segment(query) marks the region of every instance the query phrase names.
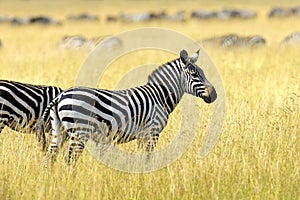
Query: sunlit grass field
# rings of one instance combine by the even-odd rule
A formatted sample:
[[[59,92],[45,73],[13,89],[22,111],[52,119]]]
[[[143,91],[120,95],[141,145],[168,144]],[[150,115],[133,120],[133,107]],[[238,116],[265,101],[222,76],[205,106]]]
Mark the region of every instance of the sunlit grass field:
[[[300,193],[300,55],[300,49],[290,48],[278,50],[279,43],[287,35],[300,29],[300,18],[268,19],[267,14],[272,6],[296,6],[298,2],[293,0],[283,1],[221,1],[166,1],[162,4],[159,0],[147,1],[40,1],[36,0],[22,1],[0,1],[0,15],[19,16],[27,16],[43,14],[62,20],[63,24],[59,26],[26,25],[22,26],[15,26],[5,23],[0,24],[0,39],[3,43],[0,53],[0,79],[14,80],[28,83],[54,85],[66,88],[73,86],[81,65],[90,53],[88,49],[72,50],[62,50],[57,46],[63,36],[79,34],[89,37],[117,34],[121,32],[144,27],[163,27],[179,32],[195,40],[207,37],[229,33],[237,33],[243,35],[259,34],[267,38],[267,46],[257,49],[236,51],[215,49],[205,49],[216,65],[223,80],[226,94],[226,116],[222,134],[216,146],[207,157],[200,159],[199,151],[207,131],[211,106],[199,100],[197,108],[201,110],[201,126],[194,141],[180,159],[165,168],[149,173],[131,174],[112,169],[97,161],[85,150],[75,168],[70,168],[65,162],[61,153],[57,163],[51,168],[44,168],[44,155],[40,150],[34,135],[17,133],[7,128],[0,134],[0,199],[299,199]],[[158,21],[138,23],[105,22],[105,14],[117,14],[122,11],[137,13],[144,11],[165,9],[170,12],[181,10],[190,11],[200,9],[220,9],[225,7],[248,8],[258,11],[258,18],[249,20],[200,20],[189,19],[185,22]],[[151,50],[128,55],[112,65],[99,84],[102,88],[113,89],[124,74],[140,65],[150,63],[164,63],[178,56]],[[180,123],[180,112],[185,112],[177,108],[172,115],[158,143],[159,150],[172,141]],[[68,14],[76,14],[81,12],[89,12],[100,16],[100,22],[74,22],[65,20]],[[135,142],[123,148],[135,148]]]

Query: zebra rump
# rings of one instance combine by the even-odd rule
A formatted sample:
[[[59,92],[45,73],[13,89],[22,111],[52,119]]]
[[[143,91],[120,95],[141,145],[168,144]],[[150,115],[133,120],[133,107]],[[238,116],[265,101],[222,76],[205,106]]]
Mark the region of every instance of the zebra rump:
[[[49,103],[60,93],[62,92],[62,89],[58,87],[50,86],[34,85],[17,82],[14,81],[0,80],[0,134],[3,129],[6,126],[16,131],[23,132],[35,132],[36,128],[36,124],[39,119]],[[49,115],[46,120],[46,130],[50,130]],[[42,139],[38,137],[39,141]]]

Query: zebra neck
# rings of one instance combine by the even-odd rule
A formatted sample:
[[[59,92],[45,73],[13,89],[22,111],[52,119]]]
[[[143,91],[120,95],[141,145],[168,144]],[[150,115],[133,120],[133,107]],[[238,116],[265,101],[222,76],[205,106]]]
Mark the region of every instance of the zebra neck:
[[[151,88],[152,93],[154,93],[153,95],[155,96],[156,102],[166,109],[165,110],[170,114],[173,111],[181,99],[184,93],[173,90],[169,87],[163,84],[152,83],[148,83],[146,86],[146,87]]]
[[[181,85],[180,65],[180,61],[181,60],[177,59],[173,61],[165,64],[161,66],[157,69],[149,76],[147,85],[150,87],[154,87],[156,94],[159,98],[159,102],[165,107],[168,113],[171,113],[175,108],[181,99],[184,93],[182,88]]]

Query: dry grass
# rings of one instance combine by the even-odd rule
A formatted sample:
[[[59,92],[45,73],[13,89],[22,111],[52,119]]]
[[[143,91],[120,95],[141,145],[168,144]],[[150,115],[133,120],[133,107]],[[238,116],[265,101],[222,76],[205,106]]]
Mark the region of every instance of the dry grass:
[[[57,44],[64,35],[82,34],[88,37],[113,34],[139,27],[157,26],[173,29],[197,40],[203,37],[233,32],[244,34],[260,34],[266,37],[268,41],[267,47],[253,51],[224,51],[213,49],[206,50],[216,64],[223,79],[227,97],[227,110],[226,121],[222,135],[214,150],[204,160],[198,157],[208,120],[202,117],[203,126],[194,142],[181,158],[169,166],[153,173],[141,174],[124,173],[105,166],[97,161],[85,151],[74,170],[70,169],[61,158],[50,170],[43,167],[43,155],[37,147],[34,136],[29,134],[21,134],[5,129],[0,136],[0,199],[297,199],[300,195],[300,143],[300,105],[300,63],[299,50],[295,49],[277,50],[278,43],[287,34],[300,29],[299,19],[289,18],[282,20],[269,20],[264,16],[272,5],[296,5],[296,1],[288,1],[268,3],[231,1],[206,3],[202,1],[167,1],[159,7],[174,11],[179,9],[190,10],[200,8],[221,8],[225,5],[252,8],[259,11],[259,16],[256,20],[240,21],[203,21],[191,20],[185,23],[155,22],[131,24],[114,23],[108,25],[103,19],[106,13],[115,13],[127,9],[131,12],[149,10],[157,10],[158,1],[51,1],[0,1],[0,14],[23,16],[38,14],[48,14],[64,21],[65,15],[85,11],[98,14],[103,18],[100,22],[82,22],[78,24],[66,21],[62,26],[13,26],[1,23],[1,39],[4,45],[0,52],[0,78],[40,84],[52,84],[67,88],[73,85],[79,68],[89,52],[84,50],[76,51],[65,51],[58,49]],[[112,88],[124,74],[135,66],[148,61],[162,63],[171,57],[167,54],[160,54],[146,51],[142,59],[127,57],[120,61],[125,70],[119,71],[116,65],[112,66],[111,71],[107,73],[108,78],[115,72],[115,79],[109,78],[102,87]],[[160,148],[170,141],[169,137],[177,128],[179,110],[177,110],[158,144]],[[209,114],[209,106],[199,101],[202,113]]]

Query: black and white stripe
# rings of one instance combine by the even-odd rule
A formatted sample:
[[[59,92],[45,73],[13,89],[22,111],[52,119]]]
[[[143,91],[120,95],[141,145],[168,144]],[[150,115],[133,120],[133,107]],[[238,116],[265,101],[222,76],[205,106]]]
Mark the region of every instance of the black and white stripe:
[[[58,147],[61,130],[66,130],[70,137],[69,159],[75,160],[82,151],[88,138],[101,135],[107,139],[112,143],[125,143],[136,139],[142,142],[144,149],[148,152],[153,151],[160,133],[166,125],[170,114],[179,102],[185,92],[201,98],[207,103],[213,102],[217,97],[216,91],[210,82],[206,78],[202,70],[195,64],[198,58],[199,51],[195,53],[192,57],[188,57],[187,51],[182,50],[179,58],[161,66],[150,75],[147,84],[133,88],[117,91],[80,87],[72,88],[64,91],[49,104],[52,128],[51,141],[48,151],[48,156],[54,161],[58,151]],[[44,135],[42,125],[39,129],[39,134]]]
[[[62,91],[59,87],[49,86],[34,85],[11,81],[4,80],[0,80],[0,134],[5,126],[7,126],[16,131],[23,132],[31,132],[35,131],[37,121],[41,116],[49,103]],[[50,123],[45,127],[48,131],[50,128]],[[45,117],[45,121],[48,122],[48,117]]]

